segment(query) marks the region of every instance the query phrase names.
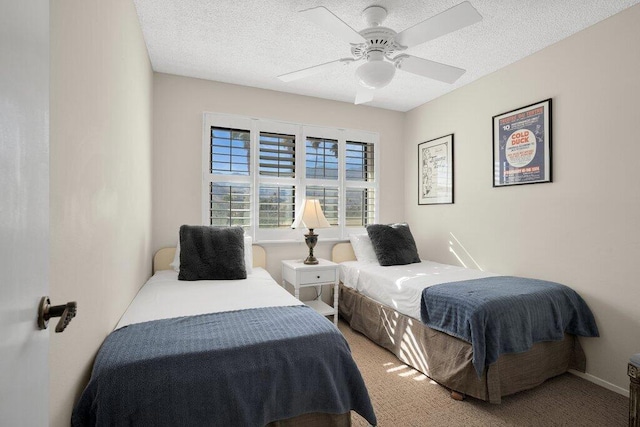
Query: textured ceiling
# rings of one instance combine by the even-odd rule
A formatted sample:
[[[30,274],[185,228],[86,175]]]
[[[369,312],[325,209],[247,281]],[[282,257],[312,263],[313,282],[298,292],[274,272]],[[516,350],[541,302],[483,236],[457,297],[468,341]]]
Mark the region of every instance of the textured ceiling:
[[[399,32],[460,3],[462,0],[297,0],[134,0],[154,71],[348,102],[354,102],[357,86],[354,75],[357,64],[340,67],[336,70],[289,83],[282,82],[275,76],[350,56],[349,44],[309,23],[297,11],[323,5],[357,31],[367,27],[360,13],[367,7],[375,4],[387,8],[388,15],[383,25]],[[407,111],[540,50],[639,2],[632,0],[469,0],[483,17],[481,22],[404,51],[409,54],[466,69],[466,73],[453,85],[398,71],[390,85],[376,91],[374,100],[365,105],[400,111]]]

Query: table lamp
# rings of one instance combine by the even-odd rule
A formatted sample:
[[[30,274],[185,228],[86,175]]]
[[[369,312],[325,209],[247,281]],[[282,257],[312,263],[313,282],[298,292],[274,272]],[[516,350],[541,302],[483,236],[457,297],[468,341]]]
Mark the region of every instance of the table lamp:
[[[318,235],[313,233],[315,228],[329,228],[330,225],[323,213],[319,200],[315,199],[303,199],[302,205],[291,227],[296,228],[300,227],[301,224],[309,230],[309,234],[305,234],[305,241],[309,249],[309,256],[304,260],[304,264],[318,264],[318,261],[312,252],[317,242]]]

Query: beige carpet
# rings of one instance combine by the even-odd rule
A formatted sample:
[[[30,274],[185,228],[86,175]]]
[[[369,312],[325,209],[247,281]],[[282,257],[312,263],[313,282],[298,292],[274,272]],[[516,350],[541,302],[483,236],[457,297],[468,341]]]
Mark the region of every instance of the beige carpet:
[[[352,331],[345,322],[340,321],[339,327],[350,344],[354,358],[361,371],[369,391],[380,427],[426,426],[628,426],[628,399],[571,374],[565,374],[547,381],[537,388],[503,398],[502,404],[495,405],[469,398],[461,402],[451,399],[448,391],[420,373],[406,366],[391,353],[375,344],[359,333]],[[354,413],[352,417],[354,426],[367,426],[366,420]]]

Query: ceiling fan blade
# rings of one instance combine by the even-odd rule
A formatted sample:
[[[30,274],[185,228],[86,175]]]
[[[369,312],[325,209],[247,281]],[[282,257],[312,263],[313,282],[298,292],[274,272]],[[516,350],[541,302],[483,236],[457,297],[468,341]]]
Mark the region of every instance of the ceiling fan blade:
[[[340,65],[347,65],[355,61],[351,58],[343,58],[341,59],[321,64],[281,75],[277,77],[284,82],[288,82],[300,79],[314,75],[324,71],[330,70],[336,68]]]
[[[358,86],[358,89],[356,94],[356,98],[354,103],[357,105],[369,102],[373,100],[374,98],[374,89],[367,88],[362,86]]]
[[[393,59],[397,68],[403,71],[406,71],[418,75],[448,83],[453,83],[464,74],[466,70],[452,66],[413,56],[409,55],[401,55]]]
[[[315,24],[320,28],[350,43],[355,44],[364,43],[365,41],[364,37],[335,15],[323,6],[319,6],[314,8],[304,10],[299,12],[307,19]]]
[[[482,16],[477,11],[467,0],[443,12],[417,24],[397,34],[395,38],[396,42],[403,46],[408,47],[414,46],[434,39],[482,20]]]

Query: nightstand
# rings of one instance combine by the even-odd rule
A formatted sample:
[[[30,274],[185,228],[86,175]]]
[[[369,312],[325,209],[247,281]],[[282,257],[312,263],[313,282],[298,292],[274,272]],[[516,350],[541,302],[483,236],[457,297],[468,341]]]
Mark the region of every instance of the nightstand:
[[[319,263],[315,265],[310,265],[304,264],[302,260],[282,260],[282,272],[283,286],[286,288],[287,283],[294,287],[294,294],[297,299],[300,299],[300,288],[307,287],[316,287],[316,289],[324,285],[333,285],[334,289],[334,295],[333,308],[325,303],[319,298],[309,301],[301,301],[324,316],[333,316],[334,323],[337,327],[338,321],[338,301],[339,291],[338,287],[339,281],[338,268],[338,264],[322,259],[318,259]]]

